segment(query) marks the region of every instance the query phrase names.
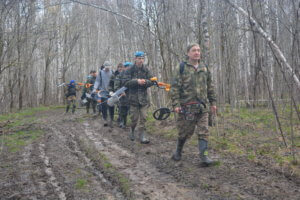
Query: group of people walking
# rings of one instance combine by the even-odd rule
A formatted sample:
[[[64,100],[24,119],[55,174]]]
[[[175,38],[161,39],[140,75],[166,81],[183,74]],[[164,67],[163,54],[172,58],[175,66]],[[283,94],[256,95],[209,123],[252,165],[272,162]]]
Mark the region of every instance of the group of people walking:
[[[134,63],[127,62],[118,64],[116,72],[113,72],[111,63],[106,61],[98,74],[93,69],[90,73],[86,82],[90,87],[85,87],[83,91],[82,99],[87,99],[86,108],[88,114],[91,105],[94,114],[97,114],[96,105],[100,104],[99,109],[102,115],[104,122],[104,126],[113,126],[114,114],[115,109],[114,106],[108,106],[107,101],[110,95],[122,87],[126,87],[125,91],[120,97],[118,105],[118,123],[121,128],[125,128],[127,124],[127,117],[130,109],[131,122],[130,126],[129,139],[132,141],[138,139],[141,144],[148,144],[150,141],[146,134],[146,128],[145,126],[147,114],[147,109],[150,103],[146,90],[154,84],[151,80],[152,75],[149,69],[144,65],[145,57],[145,52],[139,51],[135,53]],[[198,146],[201,164],[205,166],[210,166],[217,163],[210,159],[207,152],[208,146],[209,131],[208,126],[208,112],[216,113],[216,96],[209,68],[202,63],[201,56],[200,45],[195,43],[188,46],[186,53],[186,59],[176,67],[171,88],[171,97],[173,109],[178,116],[176,122],[178,133],[178,137],[175,151],[171,158],[175,161],[181,160],[182,150],[186,140],[196,133],[198,137]],[[67,95],[67,113],[69,109],[70,102],[75,99],[70,97],[75,91],[70,89],[71,93]],[[75,82],[70,81],[70,88],[74,88]],[[99,96],[98,103],[95,97],[95,95]]]

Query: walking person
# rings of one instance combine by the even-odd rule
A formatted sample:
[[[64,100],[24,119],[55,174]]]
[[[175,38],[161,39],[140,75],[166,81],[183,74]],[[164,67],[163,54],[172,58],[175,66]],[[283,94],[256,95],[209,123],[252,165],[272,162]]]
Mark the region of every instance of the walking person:
[[[145,57],[145,53],[141,51],[135,52],[135,60],[134,65],[127,70],[125,74],[130,80],[125,82],[124,86],[128,88],[128,98],[130,107],[131,119],[131,131],[129,136],[131,141],[135,141],[135,135],[137,124],[138,128],[139,139],[142,144],[146,144],[150,142],[146,135],[146,130],[145,125],[147,112],[147,108],[149,105],[149,101],[147,93],[147,88],[151,87],[154,84],[150,80],[151,74],[148,68],[144,65]]]
[[[108,126],[112,127],[113,125],[114,111],[114,107],[111,107],[107,105],[107,100],[109,96],[109,94],[113,92],[114,88],[114,80],[113,82],[114,77],[113,72],[111,68],[112,66],[110,62],[106,61],[103,65],[105,67],[101,70],[100,70],[96,78],[95,85],[94,83],[93,93],[98,92],[96,91],[100,92],[101,100],[101,109],[102,117],[104,121],[104,126],[110,125]],[[109,116],[110,118],[108,123],[107,109],[109,112]]]
[[[83,89],[83,93],[81,97],[81,99],[82,101],[85,97],[87,101],[86,106],[86,110],[88,115],[89,113],[90,106],[92,106],[93,113],[95,116],[96,112],[96,107],[97,103],[93,97],[92,99],[92,93],[94,86],[96,80],[97,74],[95,70],[91,70],[89,76],[88,76]]]
[[[124,94],[120,97],[119,102],[119,127],[122,128],[126,128],[127,120],[127,116],[129,111],[130,105],[129,107],[128,95],[129,91],[127,89]],[[130,62],[126,62],[123,64],[123,68],[122,70],[116,78],[115,85],[115,90],[117,90],[123,87],[126,81],[126,80],[130,78],[126,72],[132,65],[132,63]]]
[[[181,63],[175,71],[176,74],[171,89],[171,97],[173,106],[176,113],[178,113],[177,123],[178,135],[176,150],[172,157],[173,160],[178,161],[180,160],[183,147],[187,139],[191,137],[194,132],[198,135],[198,145],[201,163],[204,166],[210,166],[216,163],[208,157],[208,142],[209,132],[208,127],[209,105],[211,113],[216,113],[216,96],[212,80],[211,72],[209,70],[201,61],[201,53],[199,44],[195,44],[188,45],[187,50],[187,60]]]
[[[80,89],[76,87],[76,82],[75,80],[71,80],[69,84],[67,86],[67,91],[66,95],[67,103],[66,112],[67,114],[72,104],[72,112],[74,115],[76,108],[76,91],[77,91]]]

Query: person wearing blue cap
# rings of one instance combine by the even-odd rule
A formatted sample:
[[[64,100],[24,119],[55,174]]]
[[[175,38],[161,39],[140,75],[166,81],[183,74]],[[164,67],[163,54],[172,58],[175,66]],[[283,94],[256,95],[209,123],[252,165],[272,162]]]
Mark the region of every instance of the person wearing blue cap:
[[[69,84],[67,86],[67,95],[66,93],[67,103],[66,112],[67,114],[69,110],[72,103],[72,113],[75,113],[76,105],[76,92],[78,89],[76,87],[76,82],[75,80],[71,80]]]
[[[119,99],[120,103],[119,104],[119,127],[122,128],[126,128],[127,121],[127,117],[129,109],[128,94],[128,90],[126,90],[124,95]],[[116,78],[115,85],[115,89],[117,90],[123,87],[126,80],[127,79],[129,79],[130,78],[126,76],[126,72],[133,64],[130,62],[124,62],[123,64],[123,68],[121,72]]]
[[[128,98],[130,107],[131,119],[131,131],[129,137],[133,142],[135,139],[135,129],[138,124],[139,126],[139,139],[142,144],[146,144],[150,142],[147,138],[145,134],[146,129],[145,126],[147,110],[148,104],[149,106],[149,101],[147,92],[147,88],[154,84],[150,81],[151,76],[152,77],[150,72],[148,68],[144,65],[145,57],[145,53],[141,51],[137,51],[134,55],[135,55],[135,61],[132,67],[131,67],[126,71],[126,75],[130,79],[125,82],[124,86],[128,88]]]

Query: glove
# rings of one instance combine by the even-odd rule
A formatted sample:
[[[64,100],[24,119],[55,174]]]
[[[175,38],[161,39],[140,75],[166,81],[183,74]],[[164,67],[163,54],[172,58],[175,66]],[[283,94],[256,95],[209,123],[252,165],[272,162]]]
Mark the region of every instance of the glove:
[[[109,93],[109,96],[112,96],[113,94],[113,92],[111,90]]]

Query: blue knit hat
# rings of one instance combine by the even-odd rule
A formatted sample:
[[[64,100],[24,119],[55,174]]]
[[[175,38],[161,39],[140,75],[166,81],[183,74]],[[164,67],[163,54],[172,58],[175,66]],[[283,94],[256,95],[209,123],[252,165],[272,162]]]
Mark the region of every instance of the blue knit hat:
[[[141,51],[137,51],[136,53],[135,51],[135,57],[144,57],[145,55],[145,53]]]
[[[71,80],[70,82],[70,86],[72,83],[75,83],[75,80]]]

